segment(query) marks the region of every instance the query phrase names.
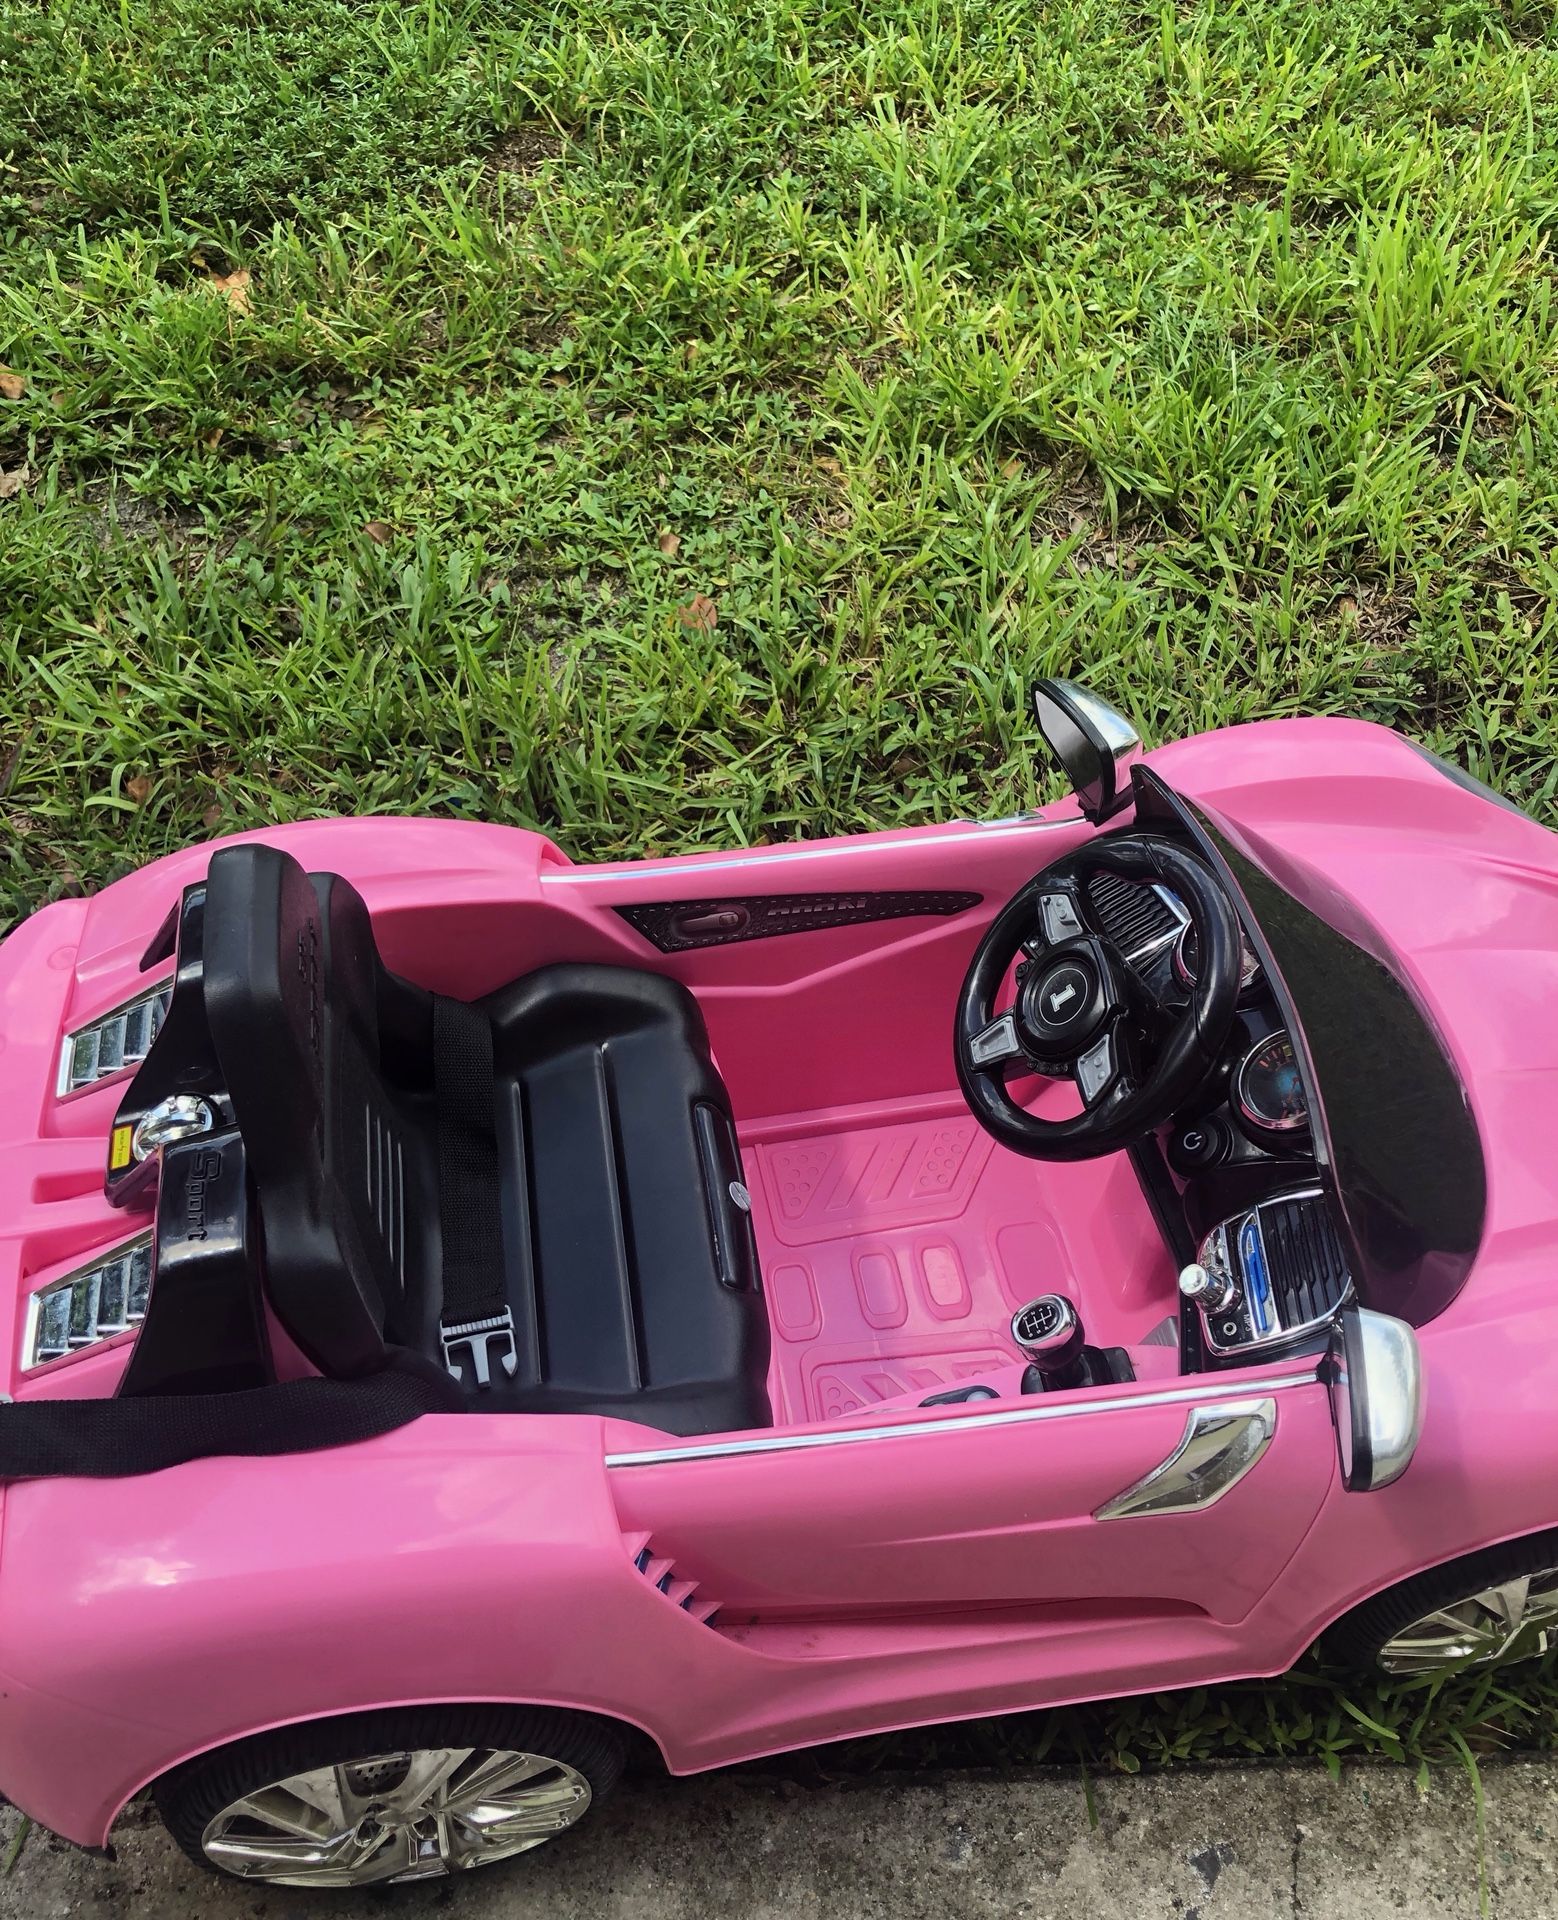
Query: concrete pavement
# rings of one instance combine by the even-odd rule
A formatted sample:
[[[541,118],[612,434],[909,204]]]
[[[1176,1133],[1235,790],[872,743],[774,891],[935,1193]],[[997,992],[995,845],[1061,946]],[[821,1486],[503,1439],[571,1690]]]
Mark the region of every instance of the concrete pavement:
[[[0,1891],[0,1920],[168,1915],[184,1920],[291,1920],[292,1916],[442,1915],[451,1920],[924,1920],[1303,1920],[1378,1920],[1383,1913],[1415,1920],[1475,1920],[1480,1908],[1474,1799],[1464,1776],[1445,1769],[1421,1797],[1407,1771],[1358,1766],[1334,1784],[1319,1768],[1216,1769],[1094,1782],[1095,1827],[1079,1780],[1071,1774],[908,1776],[814,1789],[749,1774],[631,1785],[573,1836],[514,1865],[422,1887],[319,1896],[219,1882],[185,1863],[148,1812],[133,1809],[118,1829],[116,1863],[88,1857],[35,1831]],[[1511,1920],[1558,1920],[1558,1763],[1528,1760],[1485,1768],[1488,1910]],[[18,1816],[0,1812],[0,1856]]]

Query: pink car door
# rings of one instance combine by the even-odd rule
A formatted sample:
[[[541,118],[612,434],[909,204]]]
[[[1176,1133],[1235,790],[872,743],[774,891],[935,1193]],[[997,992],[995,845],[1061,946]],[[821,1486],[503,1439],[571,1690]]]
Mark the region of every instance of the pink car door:
[[[1311,1360],[1284,1367],[896,1414],[798,1431],[622,1450],[608,1456],[619,1519],[719,1606],[722,1626],[881,1619],[1002,1607],[1033,1609],[1076,1624],[1190,1620],[1227,1627],[1241,1621],[1275,1582],[1312,1523],[1335,1477],[1337,1457],[1326,1394]]]

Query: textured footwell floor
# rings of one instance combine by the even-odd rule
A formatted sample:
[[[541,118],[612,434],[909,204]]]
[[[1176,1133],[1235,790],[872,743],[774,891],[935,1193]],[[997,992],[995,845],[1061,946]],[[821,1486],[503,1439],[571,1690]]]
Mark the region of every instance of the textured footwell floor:
[[[810,1122],[745,1138],[744,1154],[774,1339],[771,1383],[776,1421],[822,1420],[913,1391],[932,1392],[1016,1359],[1007,1328],[1012,1311],[1039,1292],[1063,1291],[1078,1304],[1091,1337],[1106,1344],[1138,1337],[1157,1316],[1172,1278],[1131,1172],[1121,1157],[1067,1166],[1024,1160],[996,1146],[959,1105],[943,1097],[885,1119],[824,1129]]]

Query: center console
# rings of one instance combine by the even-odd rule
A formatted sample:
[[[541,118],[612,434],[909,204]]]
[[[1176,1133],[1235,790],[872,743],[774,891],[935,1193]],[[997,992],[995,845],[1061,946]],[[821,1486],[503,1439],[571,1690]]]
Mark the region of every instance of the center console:
[[[1316,1183],[1276,1192],[1218,1222],[1200,1239],[1195,1260],[1180,1273],[1181,1297],[1195,1309],[1204,1350],[1213,1361],[1267,1353],[1320,1337],[1351,1287],[1351,1274],[1327,1197]]]

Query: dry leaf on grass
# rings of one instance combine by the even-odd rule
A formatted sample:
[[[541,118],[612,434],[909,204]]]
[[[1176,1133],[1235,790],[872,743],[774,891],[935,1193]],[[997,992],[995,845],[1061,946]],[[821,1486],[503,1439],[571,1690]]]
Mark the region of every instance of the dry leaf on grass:
[[[250,310],[249,288],[251,277],[249,271],[241,268],[225,275],[212,275],[208,283],[210,290],[224,296],[235,311],[247,314]]]
[[[679,620],[685,628],[712,631],[717,625],[717,604],[709,595],[699,593],[691,603],[678,609]]]
[[[128,798],[137,806],[143,805],[152,792],[152,779],[144,774],[136,774],[125,781],[125,791]]]
[[[0,469],[0,500],[4,500],[17,496],[30,482],[31,476],[29,466],[24,465],[10,470]]]
[[[675,532],[668,528],[661,528],[658,537],[658,545],[661,552],[668,557],[675,557],[679,551],[682,543],[680,537]]]
[[[9,400],[18,400],[22,398],[26,389],[25,378],[0,364],[0,395]]]

